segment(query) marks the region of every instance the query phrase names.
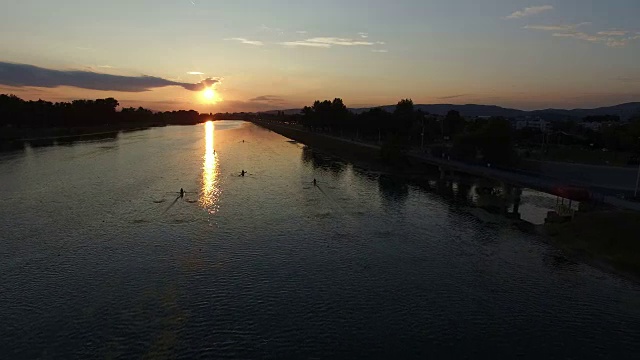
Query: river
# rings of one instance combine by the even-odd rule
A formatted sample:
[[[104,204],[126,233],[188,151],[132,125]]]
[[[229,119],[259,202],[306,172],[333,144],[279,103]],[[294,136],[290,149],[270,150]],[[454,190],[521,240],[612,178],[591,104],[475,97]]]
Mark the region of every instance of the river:
[[[640,353],[640,284],[571,260],[539,238],[516,229],[507,222],[485,221],[476,215],[458,186],[450,188],[451,195],[368,171],[320,153],[252,124],[238,121],[219,121],[195,126],[173,126],[120,134],[116,139],[37,148],[0,154],[0,183],[4,194],[0,206],[0,353],[3,358],[358,358],[454,358],[631,358]],[[549,202],[543,195],[525,190],[521,207],[535,219],[546,211],[540,203]]]

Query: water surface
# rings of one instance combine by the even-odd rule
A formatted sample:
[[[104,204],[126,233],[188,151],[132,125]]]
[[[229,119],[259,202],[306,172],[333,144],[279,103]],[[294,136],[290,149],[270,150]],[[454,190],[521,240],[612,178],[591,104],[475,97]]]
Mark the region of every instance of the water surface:
[[[0,182],[4,193],[0,208],[0,354],[7,358],[337,358],[485,357],[500,358],[630,358],[640,353],[640,286],[584,264],[574,263],[533,235],[526,234],[503,222],[488,222],[476,216],[462,187],[419,187],[333,159],[252,124],[229,120],[206,125],[161,128],[122,134],[113,140],[33,149],[0,155]],[[525,189],[521,210],[538,219],[551,199]],[[180,199],[180,187],[188,192]]]

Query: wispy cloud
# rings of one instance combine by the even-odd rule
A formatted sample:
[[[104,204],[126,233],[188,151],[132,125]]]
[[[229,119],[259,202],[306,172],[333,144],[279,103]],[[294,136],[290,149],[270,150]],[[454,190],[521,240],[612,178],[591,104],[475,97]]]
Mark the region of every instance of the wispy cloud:
[[[187,72],[187,74],[192,75],[204,75],[204,73],[203,72],[195,71],[189,71],[191,72]]]
[[[318,43],[305,40],[301,41],[293,41],[283,42],[279,44],[290,47],[300,47],[298,46],[306,47],[331,48],[331,45],[323,43]]]
[[[98,71],[106,69],[115,69],[115,67],[110,65],[88,65],[84,68],[90,71]]]
[[[16,87],[30,87],[53,88],[61,86],[68,86],[94,90],[132,92],[141,92],[161,87],[174,86],[179,86],[191,91],[199,91],[220,81],[217,79],[208,78],[198,83],[189,83],[179,82],[152,76],[125,76],[106,74],[89,71],[74,70],[68,71],[48,69],[26,64],[0,62],[0,85],[4,85]]]
[[[549,11],[554,9],[554,7],[550,5],[544,5],[540,6],[534,6],[525,8],[521,10],[516,11],[509,15],[504,18],[508,19],[517,19],[531,16],[539,14],[544,12]]]
[[[462,94],[458,94],[446,96],[436,98],[440,100],[452,99],[457,98],[464,97],[472,95],[473,94],[464,93]]]
[[[279,103],[284,102],[284,99],[281,97],[273,95],[262,95],[264,96],[260,96],[253,98],[252,98],[247,101],[254,102],[260,102],[275,103]]]
[[[573,24],[551,25],[527,25],[522,28],[527,29],[547,31],[572,31],[582,26],[590,25],[592,23],[586,22],[582,22],[584,23]]]
[[[275,28],[264,25],[261,25],[259,29],[261,32],[274,33],[281,35],[285,33],[284,32],[283,30],[279,28]]]
[[[369,33],[363,32],[359,32],[358,34],[360,37],[365,39],[369,37],[368,34]]]
[[[333,46],[370,46],[376,44],[373,42],[356,40],[352,39],[345,38],[329,37],[314,37],[316,38],[305,39],[307,40],[283,42],[279,44],[291,47],[296,47],[300,46],[325,48],[329,48]]]
[[[624,36],[628,34],[629,32],[630,31],[618,30],[610,30],[606,31],[601,31],[597,33],[598,35],[609,36]]]
[[[603,44],[610,47],[621,47],[626,46],[629,42],[640,39],[640,36],[629,36],[631,31],[618,29],[612,30],[601,31],[594,33],[589,33],[582,31],[578,31],[578,28],[592,24],[587,22],[582,22],[584,23],[560,25],[528,25],[524,27],[526,29],[539,30],[552,32],[552,37],[571,38],[584,41]]]
[[[296,33],[301,34],[303,35],[308,33],[309,32],[302,30],[298,30],[300,31],[296,31]]]
[[[233,41],[237,41],[243,44],[251,45],[256,46],[262,46],[265,44],[261,41],[253,40],[249,40],[245,38],[237,37],[233,38],[229,38],[224,40]]]
[[[375,49],[373,50],[372,51],[372,52],[377,53],[388,53],[388,50],[384,49]]]
[[[590,34],[582,32],[570,32],[568,33],[553,33],[552,36],[556,37],[571,38],[584,41],[595,43],[600,43],[605,45],[609,47],[622,47],[627,45],[631,41],[636,39],[632,37],[629,38],[625,37],[613,37],[595,34]]]

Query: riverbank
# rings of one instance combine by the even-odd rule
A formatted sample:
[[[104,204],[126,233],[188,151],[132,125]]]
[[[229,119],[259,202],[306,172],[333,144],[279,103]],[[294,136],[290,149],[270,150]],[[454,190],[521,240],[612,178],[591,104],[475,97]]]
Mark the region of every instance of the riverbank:
[[[124,132],[142,131],[154,127],[163,127],[173,124],[154,122],[138,122],[130,125],[122,124],[82,127],[75,127],[63,128],[59,127],[41,128],[22,128],[4,127],[0,133],[0,151],[8,151],[24,149],[28,145],[35,147],[70,144],[79,141],[111,139],[117,137],[119,133]],[[186,125],[184,124],[175,124],[176,125]]]
[[[525,232],[534,232],[543,236],[546,241],[565,251],[569,257],[603,269],[625,275],[631,274],[636,279],[640,279],[640,241],[636,240],[640,232],[640,213],[627,210],[610,210],[578,213],[572,222],[560,224],[539,225],[539,231],[535,231],[535,225],[528,226],[521,221],[515,224]],[[379,146],[367,144],[324,134],[310,132],[298,127],[268,122],[256,121],[257,124],[282,135],[338,157],[345,158],[361,166],[387,172],[390,168],[382,162]],[[427,159],[427,155],[410,154],[411,164],[418,166],[417,170],[394,172],[400,176],[416,181],[428,173],[433,174],[437,166],[426,166],[418,160],[422,159],[442,162],[442,166],[456,165],[458,163],[439,159]],[[488,178],[499,178],[504,171],[496,169],[483,168],[481,174],[470,174],[480,176],[487,175]],[[527,187],[526,178],[522,174],[513,173],[505,182],[515,181],[517,185]],[[534,189],[541,190],[553,188],[553,182],[549,181]],[[464,164],[460,164],[460,168],[454,166],[454,170],[465,173]],[[521,176],[524,181],[517,181]]]
[[[555,224],[547,224],[543,226],[543,232],[553,244],[573,255],[599,267],[607,269],[612,268],[627,274],[632,274],[636,279],[640,279],[640,243],[639,239],[640,229],[640,213],[628,211],[611,210],[613,211],[605,211],[582,213],[577,213],[574,219],[570,222]]]
[[[313,148],[317,149],[334,156],[347,159],[355,164],[371,169],[379,171],[384,171],[389,170],[389,165],[383,162],[380,154],[380,147],[376,145],[353,141],[346,139],[329,135],[323,133],[311,132],[298,125],[284,125],[279,123],[266,121],[254,120],[255,124]]]

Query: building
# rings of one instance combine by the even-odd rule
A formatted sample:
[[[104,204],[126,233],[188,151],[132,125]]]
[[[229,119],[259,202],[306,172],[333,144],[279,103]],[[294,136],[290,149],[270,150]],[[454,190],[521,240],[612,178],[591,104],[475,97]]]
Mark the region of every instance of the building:
[[[529,129],[534,129],[543,132],[550,130],[550,126],[549,122],[539,117],[520,117],[516,118],[513,124],[516,130]]]
[[[602,128],[603,124],[599,122],[582,122],[579,124],[583,127],[597,132],[598,131]]]

